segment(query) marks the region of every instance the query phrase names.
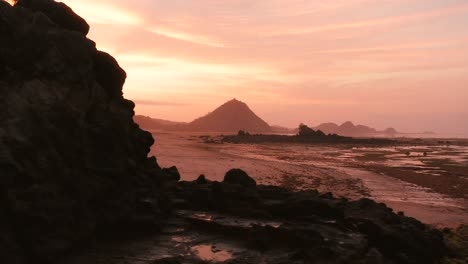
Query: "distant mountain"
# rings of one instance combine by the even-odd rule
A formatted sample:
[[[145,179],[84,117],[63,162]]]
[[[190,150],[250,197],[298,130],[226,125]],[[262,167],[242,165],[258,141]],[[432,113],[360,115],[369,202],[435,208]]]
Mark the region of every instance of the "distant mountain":
[[[235,132],[242,130],[252,133],[270,132],[272,130],[269,124],[256,115],[245,103],[235,99],[227,102],[216,109],[212,112],[189,123],[186,128],[191,131],[197,131],[230,132]]]
[[[237,132],[241,130],[252,133],[259,133],[272,132],[272,129],[269,124],[256,115],[246,104],[238,100],[234,99],[227,102],[208,114],[189,123],[176,122],[143,116],[135,116],[134,121],[139,124],[142,128],[147,129],[179,131],[219,132]]]
[[[178,127],[182,126],[187,125],[187,123],[181,122],[176,122],[167,120],[151,118],[151,117],[139,115],[135,115],[134,118],[134,122],[138,124],[141,127],[148,130],[158,130],[160,129],[164,130]]]
[[[330,123],[324,123],[314,128],[316,130],[320,130],[327,134],[331,134],[335,133],[339,130],[339,126],[337,124],[329,122]]]
[[[372,136],[393,136],[398,133],[394,128],[388,128],[383,131],[379,131],[373,128],[363,125],[354,125],[352,122],[348,121],[340,125],[333,123],[324,123],[314,128],[314,129],[322,131],[327,134],[335,134],[343,136],[359,137]]]

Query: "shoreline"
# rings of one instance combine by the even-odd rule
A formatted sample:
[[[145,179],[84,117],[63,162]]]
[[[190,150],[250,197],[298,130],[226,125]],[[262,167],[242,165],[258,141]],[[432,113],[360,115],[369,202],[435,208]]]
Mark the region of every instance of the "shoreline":
[[[179,133],[167,133],[153,132],[156,139],[156,143],[152,150],[151,155],[156,155],[161,166],[174,165],[178,167],[183,180],[191,181],[197,178],[200,174],[204,174],[208,179],[221,181],[225,172],[232,168],[239,168],[248,172],[259,184],[276,185],[292,190],[311,189],[316,189],[322,192],[331,192],[338,197],[345,197],[350,199],[369,198],[385,203],[396,212],[400,211],[425,223],[440,228],[448,227],[453,229],[459,225],[468,223],[468,212],[466,199],[455,199],[408,182],[361,167],[357,167],[350,163],[334,159],[334,164],[329,160],[313,159],[309,161],[307,155],[300,156],[301,151],[314,151],[314,146],[286,146],[270,144],[255,145],[241,144],[208,144],[203,142],[198,135]],[[386,192],[381,186],[392,186]]]

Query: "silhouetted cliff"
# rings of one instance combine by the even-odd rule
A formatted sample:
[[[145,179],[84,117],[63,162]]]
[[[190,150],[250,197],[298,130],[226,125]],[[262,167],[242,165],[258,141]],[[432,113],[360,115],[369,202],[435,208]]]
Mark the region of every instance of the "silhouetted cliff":
[[[49,0],[19,0],[15,8],[0,0],[0,104],[2,108],[0,116],[0,263],[20,263],[27,261],[38,263],[47,263],[56,256],[100,233],[124,231],[133,227],[148,228],[156,224],[161,208],[158,186],[165,176],[154,157],[146,158],[153,141],[151,134],[140,129],[132,120],[134,103],[122,97],[122,88],[127,74],[109,54],[96,50],[95,43],[85,37],[90,27],[66,5]]]

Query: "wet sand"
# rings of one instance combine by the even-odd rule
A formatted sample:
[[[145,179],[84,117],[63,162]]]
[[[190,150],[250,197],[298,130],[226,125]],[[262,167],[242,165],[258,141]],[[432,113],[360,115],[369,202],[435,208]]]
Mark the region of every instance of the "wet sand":
[[[372,150],[355,155],[356,150],[339,147],[303,145],[267,144],[256,145],[236,144],[207,144],[200,138],[200,134],[194,134],[155,132],[156,144],[152,147],[151,155],[158,157],[158,162],[162,167],[177,166],[184,180],[193,180],[203,173],[208,179],[221,181],[228,170],[232,168],[239,168],[244,170],[261,184],[269,184],[278,185],[292,190],[309,189],[317,189],[322,192],[332,192],[336,195],[353,199],[369,197],[381,202],[385,203],[396,211],[400,211],[423,222],[439,227],[455,227],[463,223],[468,224],[468,204],[466,199],[462,197],[450,197],[427,188],[393,177],[388,177],[391,162],[396,162],[400,160],[411,161],[400,153],[405,150],[380,149],[378,153],[384,153],[392,155],[390,159],[386,158],[385,163],[360,162],[355,156],[371,155],[371,159],[381,159],[380,156],[372,154]],[[462,162],[466,156],[458,155]]]

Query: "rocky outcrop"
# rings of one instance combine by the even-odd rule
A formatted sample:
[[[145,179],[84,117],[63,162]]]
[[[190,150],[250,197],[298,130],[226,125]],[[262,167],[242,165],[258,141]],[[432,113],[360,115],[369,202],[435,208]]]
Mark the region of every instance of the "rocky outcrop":
[[[132,120],[134,103],[122,97],[122,89],[126,76],[125,72],[109,54],[96,50],[95,43],[85,37],[90,27],[66,5],[49,0],[21,0],[13,7],[0,0],[0,104],[2,108],[0,115],[0,257],[0,263],[20,263],[33,260],[37,263],[48,263],[58,255],[100,234],[111,233],[115,230],[124,231],[136,226],[150,228],[156,227],[164,207],[158,190],[161,183],[166,177],[154,158],[146,158],[154,141],[151,134],[140,129]],[[174,170],[170,170],[169,178],[173,177]]]
[[[396,141],[383,138],[355,138],[340,136],[336,134],[326,134],[320,130],[314,130],[305,125],[301,124],[298,129],[298,134],[290,136],[289,135],[267,134],[250,134],[240,130],[237,135],[226,135],[220,137],[220,142],[235,143],[261,144],[264,143],[291,143],[314,144],[321,144],[325,143],[330,144],[354,144],[365,145],[388,144],[388,145],[397,143]],[[204,139],[206,143],[215,143],[214,139],[208,136]]]
[[[169,192],[172,197],[174,211],[192,222],[191,230],[200,228],[204,233],[221,235],[225,242],[237,245],[239,252],[225,263],[381,263],[438,263],[442,257],[448,254],[441,232],[430,228],[415,219],[396,213],[385,205],[368,199],[362,199],[357,201],[335,198],[330,193],[322,194],[314,190],[297,192],[291,192],[279,187],[260,185],[252,188],[229,182],[205,182],[201,184],[195,181],[175,183]],[[199,263],[188,258],[178,258],[177,263]]]
[[[48,19],[52,21],[60,27],[66,29],[79,32],[85,35],[89,32],[90,27],[85,20],[74,13],[73,10],[63,3],[47,0],[17,0],[15,6],[20,7],[26,8],[32,11],[40,13],[46,15]]]
[[[256,181],[252,178],[244,171],[240,169],[230,169],[226,174],[224,178],[223,182],[228,183],[241,185],[245,187],[255,187],[256,185]]]

